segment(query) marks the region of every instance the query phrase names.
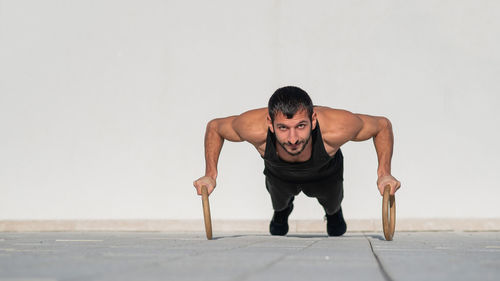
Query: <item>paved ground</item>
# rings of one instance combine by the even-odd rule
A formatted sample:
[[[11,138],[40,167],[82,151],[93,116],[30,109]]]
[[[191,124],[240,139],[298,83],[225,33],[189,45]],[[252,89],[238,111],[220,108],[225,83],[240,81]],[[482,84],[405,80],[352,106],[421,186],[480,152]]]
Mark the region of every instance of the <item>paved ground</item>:
[[[327,237],[323,234],[292,234],[286,237],[274,237],[262,234],[226,234],[215,233],[215,240],[207,241],[202,233],[177,234],[153,232],[146,233],[128,232],[89,232],[85,233],[65,232],[35,233],[0,233],[0,280],[31,280],[244,280],[427,280],[500,280],[500,232],[397,232],[393,241],[389,242],[384,240],[381,233],[351,233],[339,238]]]

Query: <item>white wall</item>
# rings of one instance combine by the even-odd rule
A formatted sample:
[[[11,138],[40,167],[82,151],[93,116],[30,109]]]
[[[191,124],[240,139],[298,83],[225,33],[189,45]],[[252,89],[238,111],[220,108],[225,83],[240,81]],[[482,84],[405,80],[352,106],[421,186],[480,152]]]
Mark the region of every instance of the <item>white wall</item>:
[[[201,218],[201,204],[191,183],[204,173],[203,138],[206,123],[212,118],[238,114],[248,109],[265,106],[274,89],[286,85],[297,85],[308,91],[315,103],[368,114],[387,116],[392,120],[395,134],[393,174],[404,183],[397,196],[399,218],[500,217],[500,179],[499,116],[494,110],[500,106],[498,77],[500,73],[500,4],[495,1],[248,1],[117,1],[68,1],[0,0],[0,219],[178,219]],[[213,219],[269,219],[272,213],[270,200],[264,186],[263,161],[252,146],[244,143],[226,143],[220,159],[218,187],[211,198]],[[377,162],[372,142],[345,144],[345,198],[343,207],[346,218],[376,218],[380,216],[380,197],[375,185]],[[323,212],[315,200],[300,195],[292,218],[321,219]]]

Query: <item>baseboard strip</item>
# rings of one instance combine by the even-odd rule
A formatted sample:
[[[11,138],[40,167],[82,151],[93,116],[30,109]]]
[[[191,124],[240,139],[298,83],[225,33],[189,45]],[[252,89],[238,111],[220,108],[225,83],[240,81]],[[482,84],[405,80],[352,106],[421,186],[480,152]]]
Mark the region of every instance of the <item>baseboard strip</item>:
[[[61,231],[147,231],[174,232],[204,232],[203,220],[0,220],[0,232]],[[500,231],[500,218],[486,219],[422,219],[398,219],[396,226],[396,231]],[[213,220],[213,230],[219,232],[238,232],[267,233],[269,221],[265,220]],[[319,220],[290,220],[290,233],[320,233],[325,232],[326,222]],[[349,232],[377,232],[382,230],[381,220],[371,219],[353,219],[347,221]]]

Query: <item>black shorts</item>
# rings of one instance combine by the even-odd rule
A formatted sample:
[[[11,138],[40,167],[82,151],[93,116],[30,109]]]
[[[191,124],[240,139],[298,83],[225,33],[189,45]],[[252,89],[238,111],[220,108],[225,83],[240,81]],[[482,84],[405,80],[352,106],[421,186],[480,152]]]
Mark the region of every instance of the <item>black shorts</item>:
[[[273,208],[276,211],[284,210],[288,205],[291,199],[302,191],[306,196],[316,198],[323,207],[327,214],[331,215],[337,212],[340,208],[343,197],[343,181],[342,177],[335,179],[329,179],[310,183],[298,184],[287,182],[274,178],[266,176],[265,183],[266,183],[266,187],[271,197]]]

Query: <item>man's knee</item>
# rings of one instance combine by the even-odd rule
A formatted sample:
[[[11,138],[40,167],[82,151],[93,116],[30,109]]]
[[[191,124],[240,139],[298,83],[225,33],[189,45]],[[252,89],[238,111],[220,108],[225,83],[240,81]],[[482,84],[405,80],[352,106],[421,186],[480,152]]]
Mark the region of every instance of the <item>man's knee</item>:
[[[341,181],[337,181],[332,183],[332,182],[313,184],[304,187],[302,190],[306,196],[310,197],[319,198],[326,198],[337,197],[339,193],[343,193],[343,182]]]

